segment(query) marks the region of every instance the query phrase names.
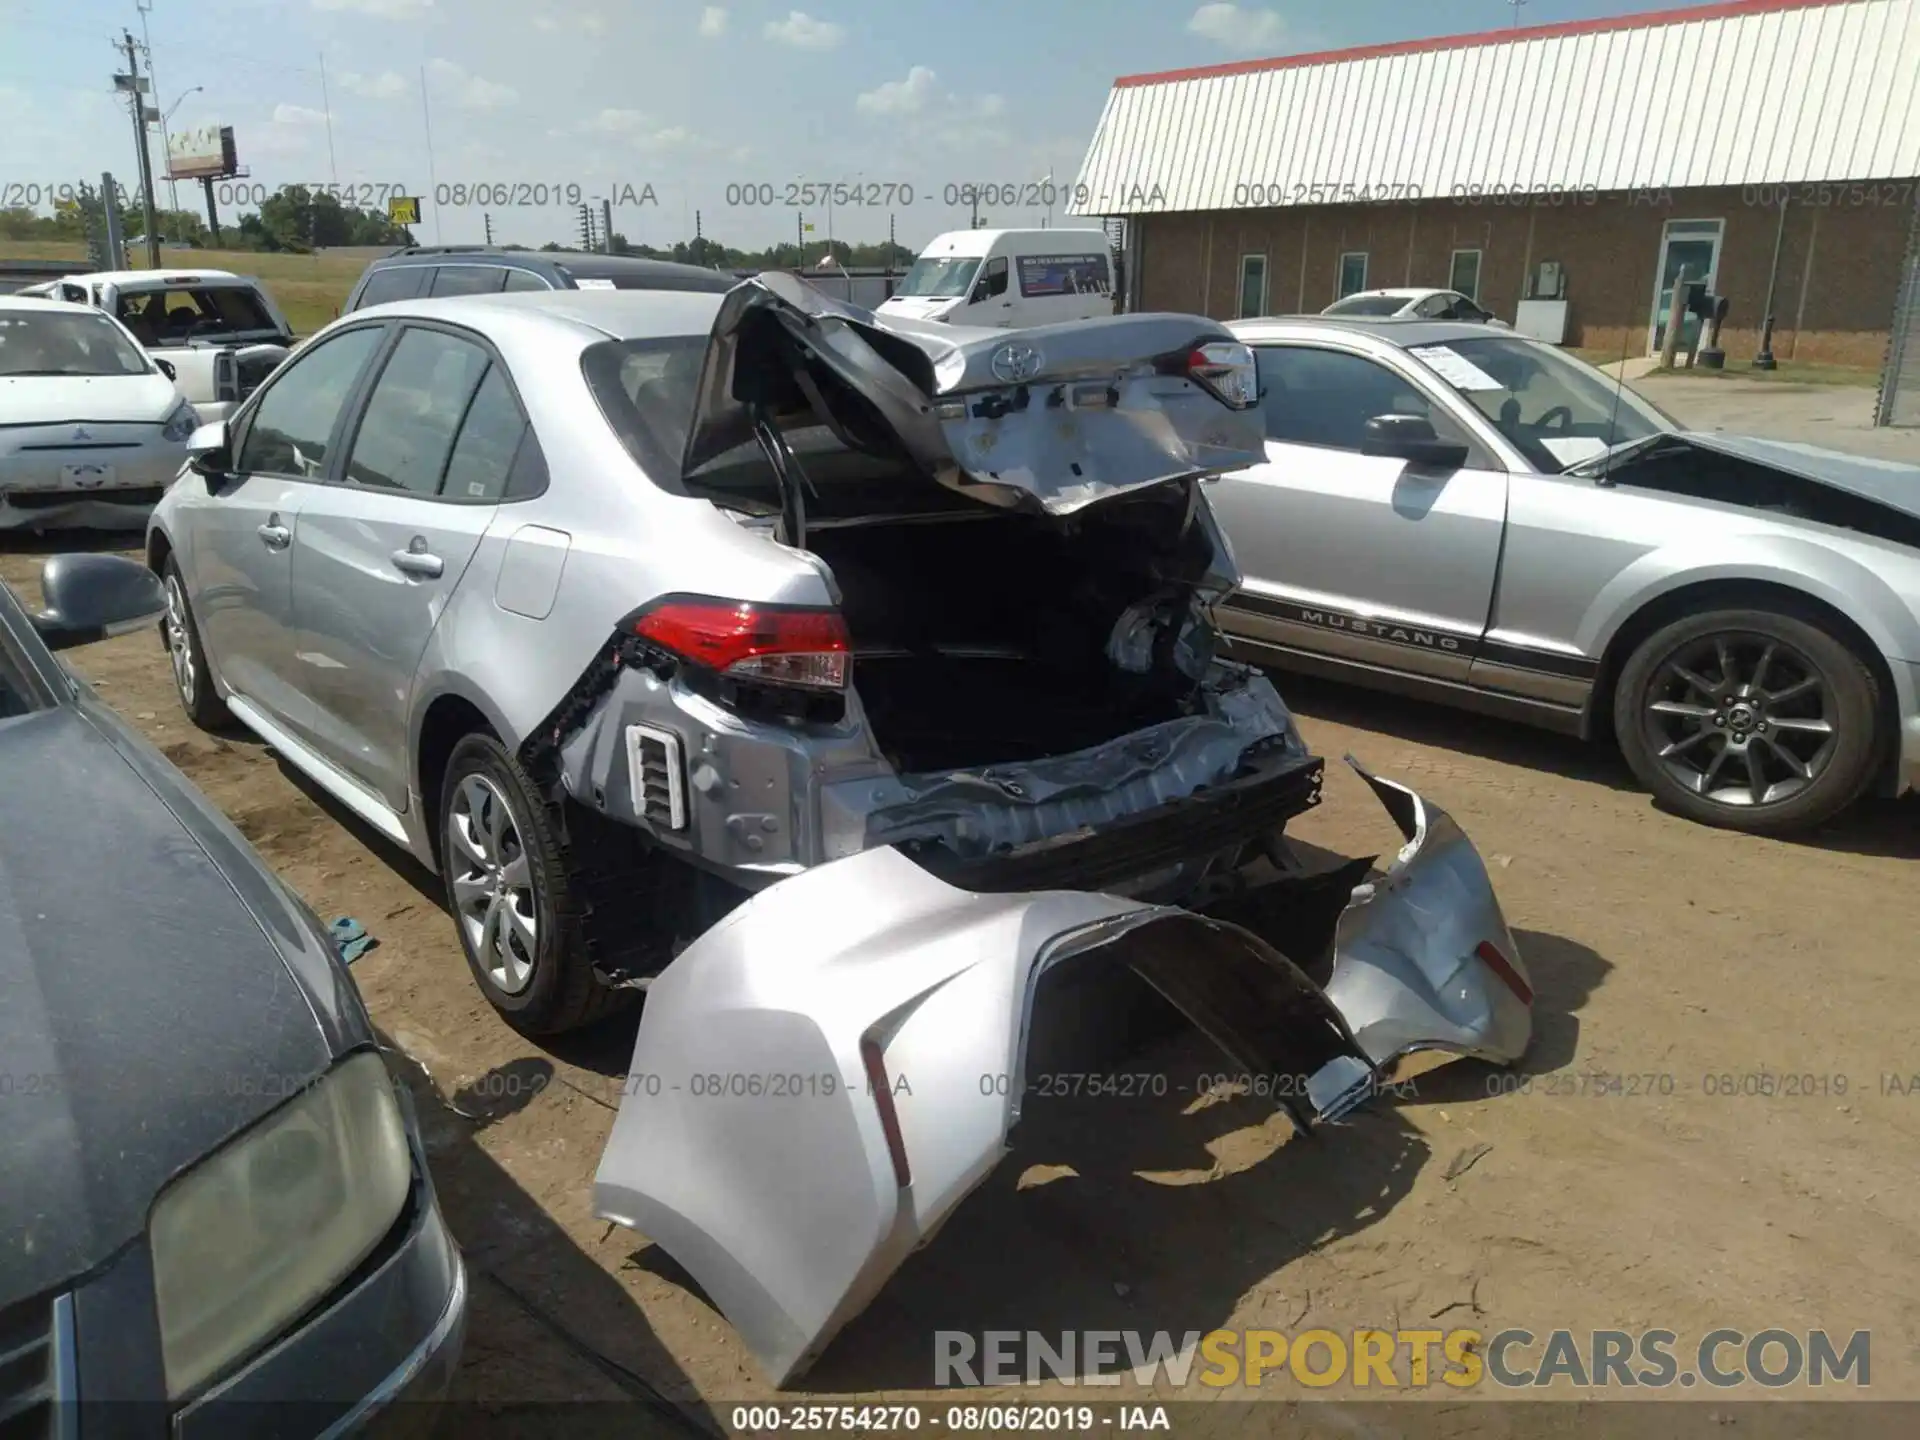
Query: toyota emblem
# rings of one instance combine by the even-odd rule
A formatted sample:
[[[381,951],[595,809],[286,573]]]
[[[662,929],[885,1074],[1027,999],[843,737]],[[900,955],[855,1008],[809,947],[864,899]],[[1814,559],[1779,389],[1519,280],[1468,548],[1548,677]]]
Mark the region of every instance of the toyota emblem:
[[[1009,343],[995,351],[991,359],[991,369],[996,377],[1005,383],[1019,383],[1032,379],[1041,370],[1042,356],[1038,348],[1022,343]]]
[[[74,431],[71,439],[76,442],[89,441],[92,439],[90,431],[83,426],[77,426]]]

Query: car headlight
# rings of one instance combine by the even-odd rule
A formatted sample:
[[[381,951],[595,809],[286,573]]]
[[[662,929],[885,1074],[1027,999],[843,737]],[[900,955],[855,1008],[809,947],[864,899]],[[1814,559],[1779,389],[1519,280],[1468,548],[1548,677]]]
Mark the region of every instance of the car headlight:
[[[186,441],[199,426],[197,413],[189,402],[182,400],[162,424],[162,438],[172,443],[181,443]]]
[[[169,1396],[180,1397],[270,1339],[350,1274],[386,1235],[403,1207],[413,1177],[405,1123],[385,1063],[376,1052],[355,1054],[173,1182],[158,1196],[147,1227]]]

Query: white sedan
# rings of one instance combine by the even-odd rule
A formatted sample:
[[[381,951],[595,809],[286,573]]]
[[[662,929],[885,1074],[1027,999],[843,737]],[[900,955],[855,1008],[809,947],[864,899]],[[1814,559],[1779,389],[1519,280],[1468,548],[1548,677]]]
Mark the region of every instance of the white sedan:
[[[1396,318],[1467,321],[1504,329],[1510,327],[1465,295],[1453,290],[1409,287],[1362,291],[1342,298],[1322,311],[1323,315],[1339,317]]]
[[[151,359],[118,321],[100,311],[51,300],[0,296],[0,529],[69,527],[138,528],[185,461],[187,442],[199,418],[163,367]]]

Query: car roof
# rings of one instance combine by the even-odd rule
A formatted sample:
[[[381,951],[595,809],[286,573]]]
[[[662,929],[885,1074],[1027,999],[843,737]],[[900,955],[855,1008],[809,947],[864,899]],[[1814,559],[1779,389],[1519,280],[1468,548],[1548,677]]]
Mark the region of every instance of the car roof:
[[[91,307],[80,307],[68,301],[48,297],[5,294],[0,296],[0,309],[12,309],[28,311],[58,311],[63,313],[88,312]]]
[[[1343,301],[1371,297],[1398,298],[1408,300],[1416,300],[1437,294],[1454,293],[1443,289],[1432,287],[1389,287],[1362,291],[1343,297]]]
[[[157,269],[93,272],[83,272],[61,278],[78,280],[96,284],[112,284],[119,288],[154,285],[165,289],[167,282],[182,281],[193,283],[212,281],[234,281],[243,278],[232,271],[186,267],[162,267]]]
[[[1264,317],[1226,322],[1230,330],[1239,338],[1249,341],[1310,338],[1316,333],[1363,335],[1399,348],[1474,340],[1527,338],[1506,330],[1495,330],[1479,323],[1415,318],[1323,315]]]
[[[708,334],[723,296],[720,292],[679,290],[613,290],[589,289],[438,297],[389,302],[356,310],[341,323],[372,318],[405,318],[436,319],[467,326],[484,334],[500,329],[525,331],[544,327],[572,333],[576,339],[639,339]]]
[[[424,265],[430,266],[470,262],[546,271],[560,266],[576,278],[625,278],[691,281],[718,277],[729,289],[734,279],[725,272],[651,257],[616,255],[590,251],[550,251],[510,250],[499,247],[475,246],[471,247],[410,247],[373,261],[369,269]]]

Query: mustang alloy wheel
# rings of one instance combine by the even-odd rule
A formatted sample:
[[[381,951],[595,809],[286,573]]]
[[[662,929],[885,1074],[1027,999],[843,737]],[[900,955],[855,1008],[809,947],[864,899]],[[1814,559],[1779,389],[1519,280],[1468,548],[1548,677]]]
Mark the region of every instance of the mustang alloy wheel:
[[[1857,799],[1868,784],[1877,753],[1877,696],[1872,673],[1851,650],[1827,630],[1797,616],[1758,610],[1707,613],[1683,618],[1646,639],[1626,664],[1615,699],[1615,724],[1623,751],[1639,778],[1663,801],[1693,818],[1726,827],[1776,833],[1820,823]]]

